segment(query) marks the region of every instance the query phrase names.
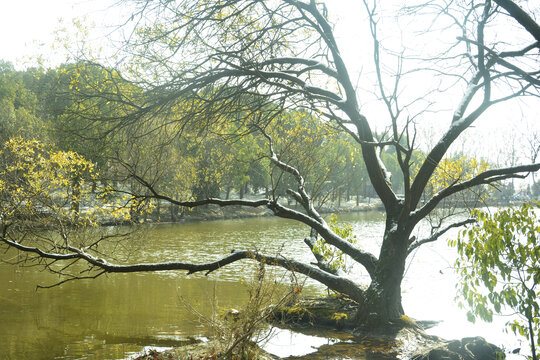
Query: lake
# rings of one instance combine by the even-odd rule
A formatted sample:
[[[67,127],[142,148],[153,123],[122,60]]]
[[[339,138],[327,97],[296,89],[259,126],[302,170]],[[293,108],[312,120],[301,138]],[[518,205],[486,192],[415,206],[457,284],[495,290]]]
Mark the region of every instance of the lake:
[[[59,281],[57,277],[38,268],[26,268],[0,263],[0,350],[2,359],[32,360],[45,359],[126,359],[149,346],[169,347],[177,345],[193,337],[204,337],[209,332],[184,305],[185,298],[200,311],[208,315],[216,305],[221,309],[234,308],[247,300],[246,284],[238,277],[251,273],[250,261],[242,261],[208,275],[200,274],[186,276],[185,272],[167,272],[106,275],[94,280],[73,281],[54,288],[36,290],[36,284],[49,285]],[[310,262],[312,256],[302,240],[310,233],[306,226],[288,220],[266,217],[193,223],[163,224],[145,226],[139,246],[132,256],[133,262],[180,261],[205,262],[216,259],[234,249],[257,249],[273,255],[279,254]],[[509,319],[496,319],[493,324],[471,324],[466,321],[466,311],[458,308],[454,301],[456,277],[452,268],[456,253],[442,238],[438,243],[425,245],[410,256],[406,276],[402,285],[404,307],[407,315],[420,320],[442,320],[441,324],[433,328],[429,332],[449,339],[480,335],[495,344],[511,350],[517,347],[528,348],[525,340],[521,346],[515,337],[503,332],[504,323]],[[338,219],[353,226],[361,247],[375,252],[380,242],[384,226],[384,215],[378,211],[342,214]],[[333,342],[327,339],[280,331],[277,342],[268,344],[268,351],[281,356],[296,355],[312,351],[314,347]],[[306,281],[304,292],[310,295],[324,293],[325,288],[311,281]],[[353,268],[355,280],[367,283],[367,275]]]

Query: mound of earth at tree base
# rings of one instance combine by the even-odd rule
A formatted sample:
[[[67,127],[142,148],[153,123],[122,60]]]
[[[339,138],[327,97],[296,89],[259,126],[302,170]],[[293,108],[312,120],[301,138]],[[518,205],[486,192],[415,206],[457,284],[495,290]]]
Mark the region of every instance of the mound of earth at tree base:
[[[437,321],[416,321],[406,316],[391,323],[381,324],[375,320],[370,323],[369,316],[367,325],[358,326],[358,316],[356,304],[350,300],[335,297],[304,299],[290,307],[282,307],[277,309],[274,320],[282,326],[288,327],[295,331],[313,333],[313,329],[325,329],[330,332],[337,330],[345,331],[352,336],[346,341],[341,341],[335,344],[320,347],[317,352],[297,359],[317,359],[338,358],[363,359],[367,358],[376,359],[450,360],[497,360],[505,358],[504,352],[496,346],[487,342],[481,337],[475,337],[449,341],[426,333],[424,330],[437,324]],[[333,334],[327,333],[328,338]]]

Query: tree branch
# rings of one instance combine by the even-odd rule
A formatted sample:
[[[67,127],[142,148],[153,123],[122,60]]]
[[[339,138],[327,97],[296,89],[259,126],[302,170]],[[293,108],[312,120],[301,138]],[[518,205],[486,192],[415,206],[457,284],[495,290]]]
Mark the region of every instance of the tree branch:
[[[337,43],[334,37],[332,28],[328,21],[319,11],[315,1],[305,2],[294,0],[283,0],[295,7],[304,15],[304,19],[310,23],[319,34],[331,53],[334,62],[339,83],[342,85],[345,93],[345,100],[338,104],[339,108],[346,113],[349,118],[356,128],[360,139],[366,142],[374,142],[372,131],[366,117],[360,114],[358,102],[355,88],[352,83],[347,68],[339,50]],[[391,209],[397,204],[398,200],[391,187],[385,179],[385,172],[374,148],[361,144],[362,148],[362,154],[364,158],[369,177],[374,188],[386,209]],[[308,18],[307,12],[314,18],[312,19]]]
[[[312,253],[317,261],[315,264],[318,268],[324,271],[334,275],[338,275],[338,272],[330,267],[328,263],[324,260],[323,256],[316,251],[315,250],[315,245],[316,237],[311,236],[304,239],[304,243],[309,247]]]
[[[349,296],[356,301],[361,301],[363,292],[359,289],[358,285],[349,279],[331,274],[309,265],[290,259],[285,258],[281,256],[269,256],[263,255],[255,251],[245,250],[235,250],[230,254],[216,261],[200,264],[181,262],[171,262],[124,265],[113,264],[103,259],[97,258],[79,249],[73,247],[69,247],[71,254],[47,253],[37,248],[25,246],[16,242],[4,238],[3,242],[10,246],[14,247],[23,252],[32,253],[49,259],[60,260],[73,259],[77,258],[85,261],[92,266],[100,269],[107,273],[125,273],[159,271],[184,270],[189,274],[200,272],[205,272],[206,275],[225,266],[243,259],[252,259],[270,265],[279,266],[291,271],[295,271],[305,275],[318,281],[327,286],[331,289]],[[102,275],[100,271],[96,276]]]
[[[319,222],[312,218],[302,213],[285,207],[276,202],[272,204],[272,210],[276,216],[300,221],[317,231],[317,233],[325,239],[326,243],[334,246],[363,266],[367,271],[371,277],[373,277],[378,260],[373,254],[364,251],[355,247],[350,243],[344,240],[332,231],[325,222]]]
[[[510,52],[502,54],[507,56],[501,56],[491,49],[480,43],[479,42],[462,37],[458,37],[458,39],[476,45],[481,49],[488,52],[490,57],[495,61],[505,67],[513,71],[521,76],[528,82],[534,85],[539,86],[540,84],[540,80],[533,77],[533,75],[528,73],[522,69],[517,66],[512,64],[502,57],[509,57]],[[516,55],[522,55],[524,50],[530,49],[530,46],[521,51],[511,52]],[[537,72],[533,73],[537,75]]]
[[[279,168],[284,171],[294,176],[298,184],[298,192],[290,192],[293,196],[304,208],[309,216],[315,218],[318,222],[323,223],[324,221],[320,215],[315,209],[310,198],[305,189],[305,183],[304,179],[296,168],[285,163],[279,159],[274,151],[272,138],[262,129],[259,130],[268,141],[271,162],[275,164]]]
[[[538,43],[540,43],[540,25],[530,16],[521,8],[515,3],[511,0],[494,0],[497,4],[503,8],[517,21],[535,38]]]
[[[441,230],[437,231],[427,238],[420,240],[415,241],[410,244],[407,251],[407,256],[414,250],[424,244],[436,241],[437,240],[448,231],[453,228],[461,227],[467,224],[475,223],[476,219],[468,219],[455,223],[451,224]]]
[[[436,168],[453,142],[457,139],[459,135],[473,123],[479,117],[488,109],[491,104],[490,102],[483,102],[473,111],[467,116],[463,118],[463,114],[474,95],[479,88],[477,84],[483,76],[479,71],[473,77],[466,92],[463,97],[462,100],[454,114],[452,122],[449,129],[432,149],[421,166],[411,186],[410,198],[410,208],[415,209],[422,196],[422,194]]]
[[[442,200],[458,192],[480,185],[490,184],[494,182],[512,178],[522,178],[526,177],[528,173],[540,170],[540,163],[535,164],[523,165],[512,167],[488,170],[477,175],[469,180],[453,184],[447,187],[436,194],[419,209],[411,214],[411,217],[416,224],[419,221],[429,214]],[[527,173],[524,175],[517,175],[520,173]]]
[[[275,216],[299,221],[316,230],[325,240],[329,244],[337,248],[365,267],[369,274],[373,276],[378,259],[374,255],[357,248],[348,242],[342,239],[330,229],[322,217],[311,207],[313,214],[309,215],[300,212],[286,207],[275,201],[269,199],[253,200],[239,200],[241,199],[226,200],[211,198],[198,201],[178,201],[166,196],[160,194],[149,184],[143,179],[133,174],[133,176],[151,191],[152,195],[140,196],[142,197],[159,199],[164,200],[177,205],[191,208],[208,204],[213,204],[221,206],[226,206],[237,205],[253,207],[265,206],[272,211]],[[297,170],[291,167],[290,171]],[[301,183],[303,180],[299,173]]]
[[[311,59],[306,59],[295,57],[284,57],[280,58],[276,58],[264,61],[258,64],[258,66],[263,67],[271,65],[279,64],[281,65],[286,64],[295,65],[297,64],[306,65],[307,67],[300,70],[287,70],[293,73],[299,75],[308,71],[315,70],[319,70],[329,76],[335,78],[333,79],[339,80],[338,74],[336,71],[325,65],[319,61]]]

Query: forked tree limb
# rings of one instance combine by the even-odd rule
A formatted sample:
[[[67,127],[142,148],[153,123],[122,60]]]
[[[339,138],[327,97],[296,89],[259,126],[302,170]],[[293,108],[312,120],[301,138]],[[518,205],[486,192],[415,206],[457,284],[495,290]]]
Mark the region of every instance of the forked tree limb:
[[[164,200],[176,205],[193,208],[199,206],[210,204],[225,206],[238,205],[252,207],[265,207],[271,210],[274,215],[280,217],[299,221],[316,230],[320,236],[324,238],[327,243],[337,248],[364,267],[370,276],[373,277],[378,260],[375,255],[357,248],[337,235],[327,224],[314,208],[309,197],[304,188],[304,180],[299,171],[295,168],[279,160],[273,149],[271,139],[268,135],[265,134],[269,141],[271,157],[271,161],[284,171],[289,173],[295,177],[299,186],[298,200],[300,201],[306,210],[307,214],[288,208],[282,205],[277,201],[268,199],[252,200],[245,200],[241,199],[231,200],[224,200],[216,198],[211,198],[198,201],[178,201],[167,196],[162,195],[156,190],[154,186],[146,181],[140,176],[133,174],[133,178],[139,182],[149,190],[152,195],[147,197]]]

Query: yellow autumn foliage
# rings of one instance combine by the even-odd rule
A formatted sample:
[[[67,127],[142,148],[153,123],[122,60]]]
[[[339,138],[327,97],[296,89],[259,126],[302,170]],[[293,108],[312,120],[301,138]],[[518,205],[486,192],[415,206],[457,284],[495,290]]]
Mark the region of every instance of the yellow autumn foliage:
[[[463,155],[459,157],[442,159],[432,175],[426,187],[426,193],[433,195],[453,184],[469,180],[488,169],[488,163],[484,160],[479,160],[473,157],[470,158]],[[417,174],[421,165],[425,160],[425,158],[421,158],[414,169],[413,174]]]
[[[46,226],[51,222],[81,226],[96,226],[100,217],[106,216],[118,218],[125,218],[128,214],[128,209],[124,208],[121,198],[115,201],[111,196],[111,190],[102,185],[97,192],[92,192],[93,185],[99,182],[99,176],[93,163],[74,152],[57,151],[49,148],[35,139],[27,140],[20,137],[14,137],[3,144],[0,150],[0,161],[4,164],[0,169],[0,218],[4,225],[19,221],[28,221]],[[87,204],[84,211],[80,210],[80,203]]]

